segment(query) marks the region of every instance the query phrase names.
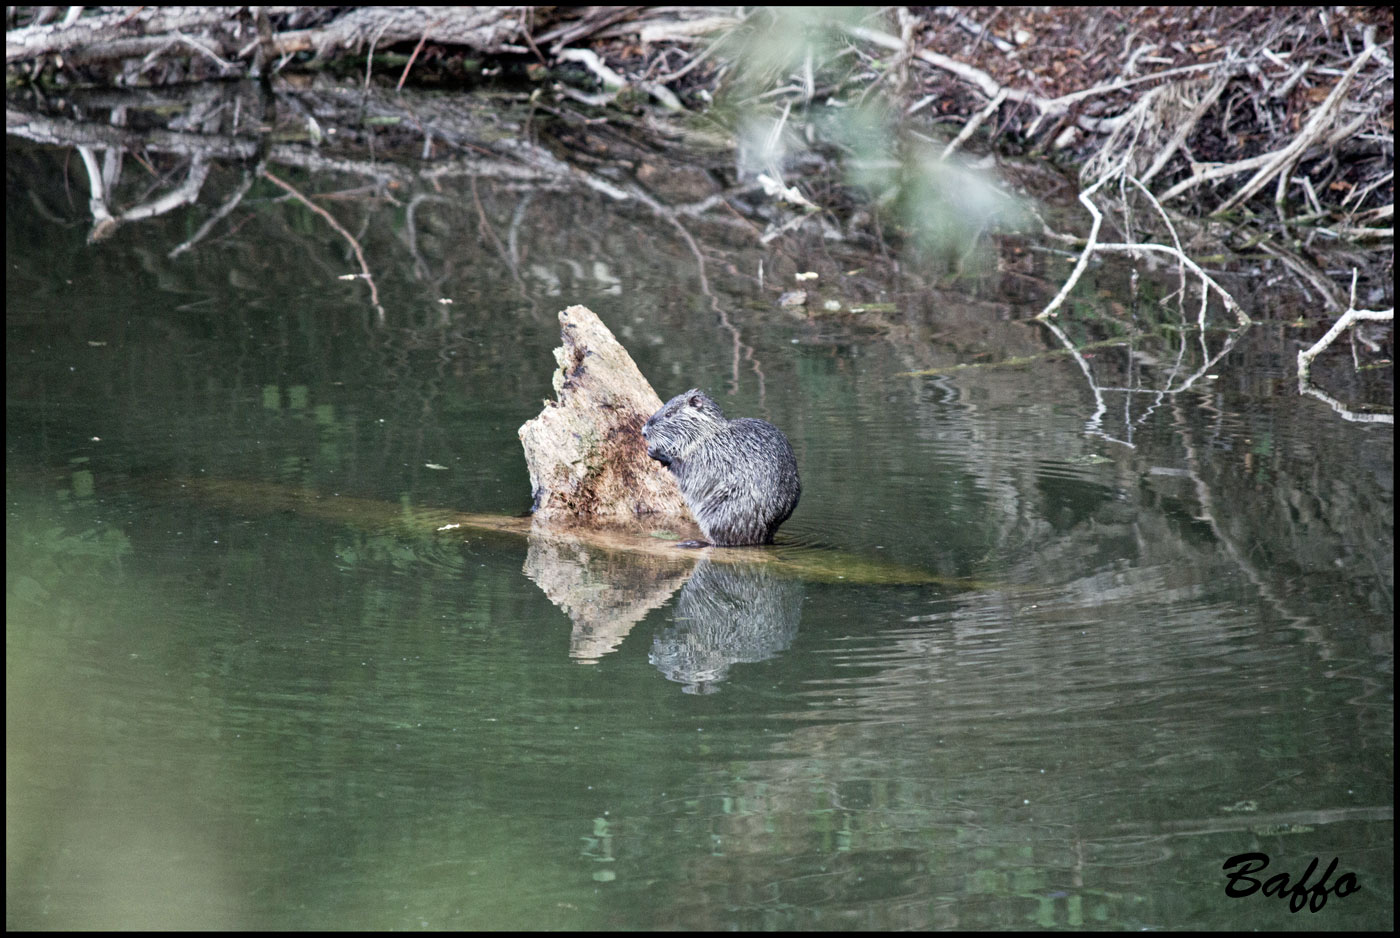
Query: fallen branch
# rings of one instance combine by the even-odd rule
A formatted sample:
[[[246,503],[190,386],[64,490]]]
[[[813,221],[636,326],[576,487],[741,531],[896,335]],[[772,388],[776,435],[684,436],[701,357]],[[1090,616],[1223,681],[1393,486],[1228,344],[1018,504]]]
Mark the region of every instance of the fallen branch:
[[[1141,182],[1145,185],[1151,181],[1177,151],[1207,112],[1217,101],[1229,82],[1231,75],[1227,73],[1220,76],[1201,99],[1182,123],[1167,145],[1162,149],[1141,178]]]
[[[1326,130],[1332,121],[1347,89],[1361,68],[1371,57],[1377,47],[1368,45],[1313,114],[1304,128],[1289,145],[1273,153],[1270,157],[1249,181],[1214,211],[1216,215],[1228,212],[1254,195],[1276,174],[1282,171],[1285,177],[1292,165]]]
[[[1353,269],[1349,307],[1326,333],[1310,348],[1299,351],[1297,358],[1298,368],[1298,385],[1300,394],[1314,397],[1326,403],[1344,419],[1354,422],[1394,424],[1394,414],[1374,413],[1356,413],[1331,396],[1312,385],[1310,378],[1311,363],[1323,351],[1344,331],[1352,327],[1357,321],[1393,321],[1394,313],[1393,307],[1386,310],[1364,310],[1356,308],[1357,271]]]
[[[1133,254],[1148,252],[1166,253],[1172,256],[1201,279],[1203,296],[1203,302],[1198,324],[1204,332],[1206,307],[1204,294],[1213,289],[1219,296],[1227,309],[1234,314],[1240,325],[1248,325],[1253,321],[1233,297],[1178,247],[1151,243],[1100,243],[1097,239],[1104,218],[1092,199],[1093,194],[1113,177],[1107,175],[1079,194],[1079,200],[1091,214],[1093,220],[1086,244],[1074,269],[1057,294],[1037,316],[1037,320],[1045,321],[1054,316],[1087,267],[1090,256],[1097,251],[1108,251]],[[1143,190],[1141,184],[1133,180]]]
[[[1029,91],[1004,86],[983,70],[927,49],[910,51],[899,37],[863,26],[847,25],[842,27],[849,36],[913,57],[953,75],[974,86],[989,100],[1000,97],[1035,107],[1043,117],[1053,117],[1068,113],[1075,104],[1087,98],[1120,90],[1141,83],[1214,69],[1221,63],[1215,62],[1178,67],[1136,78],[1116,80],[1054,98],[1048,98]],[[1080,116],[1075,120],[1078,126],[1092,132],[1109,132],[1120,126],[1119,118],[1096,118]]]
[[[958,135],[948,145],[940,156],[940,160],[947,160],[976,130],[984,121],[994,113],[1008,97],[1008,89],[1002,89],[991,100],[988,105],[967,121]]]

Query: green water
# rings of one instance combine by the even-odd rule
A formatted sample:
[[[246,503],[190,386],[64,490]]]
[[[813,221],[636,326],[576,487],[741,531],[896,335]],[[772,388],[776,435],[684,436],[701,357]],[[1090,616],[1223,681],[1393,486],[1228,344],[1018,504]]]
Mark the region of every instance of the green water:
[[[431,277],[413,276],[387,205],[366,232],[385,314],[372,309],[343,249],[293,205],[249,202],[236,229],[173,261],[164,256],[193,227],[177,211],[88,246],[80,198],[65,217],[60,161],[22,150],[7,188],[6,377],[7,927],[724,929],[1051,928],[1390,928],[1393,924],[1393,451],[1389,428],[1348,424],[1289,388],[1288,336],[1267,325],[1248,334],[1211,380],[1105,431],[1085,433],[1094,405],[1068,361],[916,379],[917,344],[939,341],[927,298],[889,289],[912,325],[908,335],[794,317],[716,273],[728,324],[697,291],[692,261],[667,227],[567,252],[543,228],[518,281],[477,233],[475,211],[439,206]],[[516,431],[548,394],[558,308],[586,303],[613,328],[662,395],[708,387],[733,415],[765,416],[789,432],[803,473],[803,502],[781,535],[791,544],[927,569],[948,585],[884,586],[779,579],[751,571],[659,590],[631,606],[608,588],[649,582],[627,557],[564,558],[509,538],[405,529],[333,504],[337,496],[408,508],[518,514],[531,498]],[[1226,896],[1223,863],[1254,851],[1297,879],[1314,856],[1353,875],[1361,890],[1295,914],[1279,898]],[[325,497],[323,514],[259,503],[253,483]],[[604,202],[564,196],[536,212],[601,213]],[[1033,325],[1001,324],[1020,343],[1054,347]],[[485,190],[485,210],[508,218],[512,194]]]

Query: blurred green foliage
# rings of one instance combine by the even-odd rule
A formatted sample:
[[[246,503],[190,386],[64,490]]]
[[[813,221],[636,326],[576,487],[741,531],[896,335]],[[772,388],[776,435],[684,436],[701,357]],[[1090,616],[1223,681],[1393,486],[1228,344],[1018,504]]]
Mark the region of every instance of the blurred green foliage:
[[[909,116],[910,100],[922,95],[907,56],[884,49],[869,49],[846,32],[857,24],[899,36],[877,9],[860,7],[787,7],[757,9],[720,44],[729,68],[719,101],[721,112],[728,114],[739,140],[740,175],[764,173],[788,186],[796,167],[815,151],[834,152],[843,170],[843,182],[864,192],[887,225],[903,233],[916,255],[953,258],[965,257],[984,232],[1020,228],[1027,214],[1021,201],[1002,190],[991,177],[944,153],[952,135],[943,135],[926,114]]]

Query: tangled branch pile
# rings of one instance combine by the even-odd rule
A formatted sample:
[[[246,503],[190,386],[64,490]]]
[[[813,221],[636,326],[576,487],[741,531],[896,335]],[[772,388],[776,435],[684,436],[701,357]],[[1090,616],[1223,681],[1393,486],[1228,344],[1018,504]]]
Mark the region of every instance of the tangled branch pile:
[[[588,96],[562,83],[563,94],[588,103],[610,100],[630,85],[669,108],[700,109],[727,92],[745,103],[788,111],[811,104],[845,105],[864,100],[876,89],[895,105],[908,131],[944,142],[949,154],[982,130],[988,146],[1054,150],[1078,160],[1086,186],[1117,170],[1142,182],[1160,202],[1185,212],[1222,213],[1269,206],[1285,224],[1310,224],[1350,240],[1393,238],[1393,12],[1388,8],[1286,7],[1228,8],[895,8],[889,12],[801,13],[756,7],[739,20],[730,8],[547,7],[401,8],[288,7],[72,8],[66,21],[45,22],[63,8],[11,7],[8,12],[7,61],[10,83],[48,79],[129,85],[272,74],[335,58],[413,49],[399,81],[457,65],[467,53],[600,82],[605,94]],[[791,48],[773,57],[770,47],[787,41]]]
[[[1096,8],[1067,9],[937,8],[929,19],[898,10],[899,36],[862,23],[845,26],[852,53],[869,66],[846,79],[860,86],[892,78],[908,118],[928,112],[928,122],[959,129],[953,148],[984,123],[994,141],[1066,151],[1078,158],[1086,186],[1123,169],[1180,210],[1194,197],[1205,212],[1224,213],[1239,209],[1258,193],[1272,195],[1280,219],[1295,223],[1331,219],[1334,233],[1352,239],[1393,237],[1393,13],[1388,9],[1356,10],[1332,8]],[[870,49],[895,52],[894,61],[876,60]],[[1286,217],[1288,201],[1302,207]]]

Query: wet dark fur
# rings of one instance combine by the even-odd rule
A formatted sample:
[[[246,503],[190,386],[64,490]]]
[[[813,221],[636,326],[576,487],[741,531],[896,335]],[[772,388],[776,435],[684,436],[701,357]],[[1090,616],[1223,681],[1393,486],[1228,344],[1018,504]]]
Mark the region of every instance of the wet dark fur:
[[[717,404],[700,390],[692,389],[669,400],[642,428],[649,456],[667,466],[677,479],[683,497],[708,541],[717,546],[740,546],[771,543],[777,528],[793,514],[801,492],[795,455],[784,434],[770,422],[749,418],[727,420]]]

